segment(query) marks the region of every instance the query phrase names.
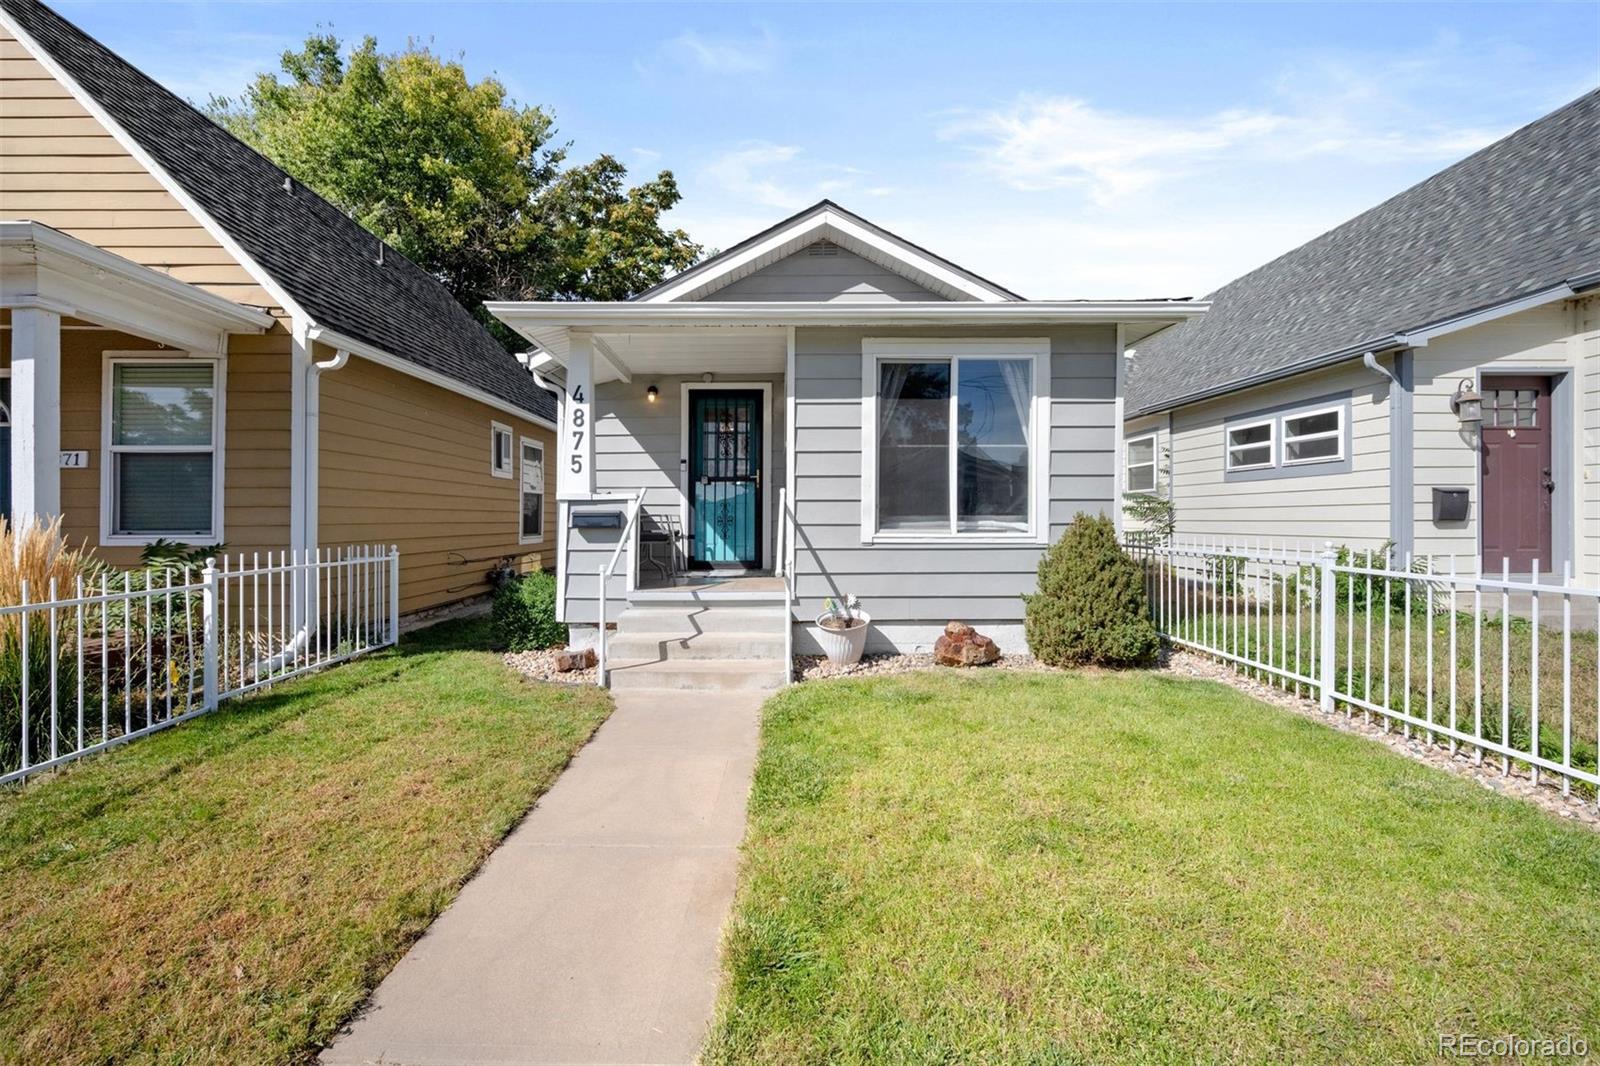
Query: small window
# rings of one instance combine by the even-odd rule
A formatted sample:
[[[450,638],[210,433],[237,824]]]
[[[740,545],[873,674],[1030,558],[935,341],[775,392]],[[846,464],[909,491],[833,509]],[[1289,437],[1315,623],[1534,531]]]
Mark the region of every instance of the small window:
[[[1128,440],[1126,444],[1125,465],[1125,487],[1128,492],[1153,493],[1157,487],[1156,462],[1156,438],[1152,435]]]
[[[1343,407],[1337,407],[1290,416],[1283,419],[1283,464],[1290,465],[1337,461],[1343,457]]]
[[[493,476],[509,479],[513,477],[513,434],[510,427],[497,423],[491,423],[491,472]]]
[[[1245,470],[1272,466],[1274,461],[1274,421],[1267,420],[1239,426],[1231,427],[1227,430],[1227,470]]]
[[[217,362],[207,360],[165,361],[113,361],[109,375],[109,536],[133,538],[209,538],[217,535],[220,472],[217,462],[218,416]]]
[[[521,443],[520,514],[520,538],[523,544],[542,540],[545,496],[544,453],[541,443],[524,438]]]
[[[1491,388],[1484,391],[1483,415],[1483,425],[1490,428],[1537,428],[1537,407],[1538,391],[1533,389]]]

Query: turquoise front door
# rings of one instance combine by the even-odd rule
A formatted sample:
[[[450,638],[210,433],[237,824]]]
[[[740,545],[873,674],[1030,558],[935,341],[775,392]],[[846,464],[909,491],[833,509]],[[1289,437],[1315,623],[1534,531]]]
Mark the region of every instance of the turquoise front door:
[[[759,568],[760,562],[762,419],[762,394],[751,390],[691,390],[690,422],[689,491],[692,565],[704,568]]]

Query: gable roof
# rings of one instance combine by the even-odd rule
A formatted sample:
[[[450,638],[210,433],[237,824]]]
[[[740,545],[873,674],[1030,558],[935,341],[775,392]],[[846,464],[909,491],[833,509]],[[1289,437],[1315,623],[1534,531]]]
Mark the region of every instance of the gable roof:
[[[55,77],[64,77],[89,109],[154,163],[158,180],[175,185],[174,195],[218,229],[224,245],[247,260],[242,263],[291,313],[298,309],[318,325],[416,367],[425,376],[441,376],[549,422],[555,419],[555,400],[432,275],[393,250],[271,162],[37,0],[0,0],[0,10]]]
[[[948,300],[1017,301],[1022,297],[847,210],[827,198],[633,297],[636,302],[660,302],[698,299],[820,241],[828,241],[900,275]]]
[[[1139,344],[1127,381],[1129,415],[1152,413],[1362,355],[1366,351],[1406,346],[1405,334],[1503,305],[1508,311],[1545,295],[1556,298],[1592,283],[1600,262],[1600,90],[1595,90],[1319,237],[1215,291],[1208,314],[1165,330]]]

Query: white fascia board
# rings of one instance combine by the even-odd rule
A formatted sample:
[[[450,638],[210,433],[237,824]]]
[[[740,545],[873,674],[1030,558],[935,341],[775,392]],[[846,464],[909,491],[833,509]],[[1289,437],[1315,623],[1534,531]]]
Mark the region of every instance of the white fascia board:
[[[691,326],[856,326],[1116,323],[1142,321],[1178,321],[1202,315],[1210,305],[1204,301],[1110,301],[906,302],[875,304],[850,304],[823,302],[679,303],[542,301],[498,301],[485,304],[489,312],[526,337],[537,331],[562,328],[616,333]],[[559,359],[558,345],[540,344]]]
[[[306,330],[309,339],[352,354],[484,404],[554,432],[558,429],[552,422],[502,399],[443,374],[433,371],[368,344],[320,325],[313,324]]]
[[[802,219],[729,257],[707,272],[690,274],[669,282],[641,303],[656,304],[676,301],[688,294],[719,288],[718,282],[787,245],[802,244],[829,237],[842,237],[843,244],[855,243],[869,248],[935,280],[952,290],[982,301],[1008,301],[1012,298],[1002,291],[975,281],[902,242],[891,240],[831,210],[825,209]]]
[[[277,321],[269,314],[238,304],[88,244],[37,223],[0,221],[0,302],[9,307],[35,304],[183,349],[224,353],[229,333],[261,334]]]
[[[1457,332],[1555,302],[1575,297],[1578,293],[1569,282],[1564,283],[1476,311],[1446,319],[1436,323],[1396,335],[1397,342],[1404,347],[1425,347],[1431,339]]]
[[[0,23],[46,70],[58,82],[106,129],[119,145],[155,178],[278,304],[289,317],[304,317],[304,312],[288,294],[178,182],[56,61],[49,51],[41,46],[1,8]]]
[[[939,281],[947,287],[966,294],[980,301],[994,301],[1015,302],[1011,296],[992,287],[973,280],[930,257],[899,242],[891,241],[851,220],[825,211],[826,227],[848,238],[846,244],[853,241],[872,248]]]

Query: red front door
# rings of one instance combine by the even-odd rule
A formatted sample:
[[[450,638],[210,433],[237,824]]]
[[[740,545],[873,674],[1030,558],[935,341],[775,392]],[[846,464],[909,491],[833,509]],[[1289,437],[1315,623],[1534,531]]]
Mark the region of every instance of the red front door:
[[[1549,377],[1517,376],[1485,376],[1482,383],[1483,402],[1481,432],[1482,468],[1482,554],[1485,571],[1498,572],[1505,557],[1513,572],[1527,573],[1536,561],[1544,572],[1552,568],[1552,511],[1554,484],[1552,473],[1551,384]]]

